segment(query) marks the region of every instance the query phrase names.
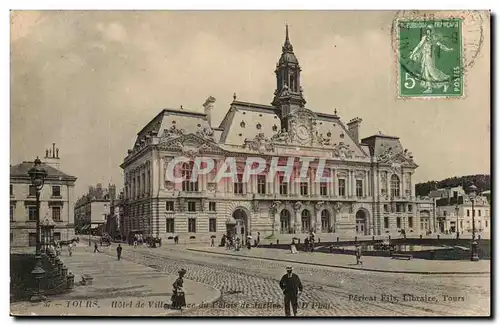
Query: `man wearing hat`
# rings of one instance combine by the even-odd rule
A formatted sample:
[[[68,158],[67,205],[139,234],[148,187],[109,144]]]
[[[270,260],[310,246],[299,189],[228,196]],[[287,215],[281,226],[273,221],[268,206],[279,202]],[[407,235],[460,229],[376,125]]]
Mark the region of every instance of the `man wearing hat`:
[[[290,305],[291,303],[294,316],[296,316],[297,312],[298,303],[297,302],[298,297],[302,292],[303,288],[300,279],[297,275],[292,272],[292,267],[289,265],[286,269],[287,273],[281,278],[280,284],[280,288],[282,289],[284,296],[285,312],[286,316],[290,316]]]

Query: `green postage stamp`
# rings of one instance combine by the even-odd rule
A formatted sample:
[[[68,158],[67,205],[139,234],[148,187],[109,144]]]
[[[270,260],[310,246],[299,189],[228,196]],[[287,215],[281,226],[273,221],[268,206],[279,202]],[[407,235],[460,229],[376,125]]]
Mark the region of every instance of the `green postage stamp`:
[[[397,26],[397,37],[399,41],[397,45],[399,97],[461,97],[464,93],[462,46],[462,20],[458,18],[439,19],[425,19],[399,20]]]

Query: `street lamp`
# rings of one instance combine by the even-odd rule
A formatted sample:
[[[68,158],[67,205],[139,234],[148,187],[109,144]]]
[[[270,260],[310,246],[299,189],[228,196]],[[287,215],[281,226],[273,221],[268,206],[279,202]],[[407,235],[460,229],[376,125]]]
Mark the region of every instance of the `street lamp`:
[[[458,227],[459,219],[459,205],[457,204],[455,208],[456,212],[456,236],[458,240],[459,238],[459,231]]]
[[[479,259],[477,249],[478,244],[475,237],[475,208],[474,208],[477,189],[477,187],[473,184],[468,188],[469,194],[469,198],[471,199],[472,207],[472,234],[471,255],[471,261],[478,261]]]
[[[108,207],[108,205],[106,202],[104,205],[104,213],[103,211],[104,219],[104,223],[103,228],[101,228],[101,240],[102,240],[103,230],[102,230],[104,228],[106,232],[107,228],[107,226],[108,222],[107,219],[108,215],[106,211],[107,211]]]
[[[37,302],[42,301],[46,299],[41,292],[40,283],[41,279],[45,273],[44,269],[42,268],[41,245],[40,218],[40,194],[43,187],[44,183],[47,173],[41,166],[41,160],[37,157],[34,162],[34,166],[30,169],[28,173],[30,177],[31,181],[31,185],[36,188],[36,244],[35,263],[35,267],[31,273],[36,280],[37,284],[33,294],[30,300],[33,302]]]

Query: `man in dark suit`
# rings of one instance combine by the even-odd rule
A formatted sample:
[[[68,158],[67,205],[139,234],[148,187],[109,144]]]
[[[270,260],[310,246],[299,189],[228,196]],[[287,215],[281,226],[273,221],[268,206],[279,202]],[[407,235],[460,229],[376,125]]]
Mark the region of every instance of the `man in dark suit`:
[[[303,288],[300,280],[298,276],[292,272],[292,267],[286,267],[287,272],[281,279],[280,284],[280,288],[282,289],[284,296],[285,312],[286,316],[290,316],[290,304],[292,305],[293,313],[296,317],[298,304],[297,301],[298,297],[302,292]]]

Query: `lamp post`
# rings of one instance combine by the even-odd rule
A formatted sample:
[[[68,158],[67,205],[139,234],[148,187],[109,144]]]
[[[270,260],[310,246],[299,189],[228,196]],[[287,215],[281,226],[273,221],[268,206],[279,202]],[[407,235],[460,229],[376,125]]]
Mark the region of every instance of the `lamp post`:
[[[41,245],[40,218],[40,194],[42,189],[44,185],[45,177],[47,176],[47,172],[41,167],[41,160],[37,157],[34,162],[34,166],[30,169],[28,173],[30,177],[32,186],[36,188],[36,244],[35,263],[35,267],[31,273],[36,280],[37,285],[32,296],[30,300],[33,302],[37,302],[42,301],[46,299],[41,292],[40,283],[41,279],[45,273],[44,269],[42,268]]]
[[[103,225],[105,230],[107,230],[107,223],[108,223],[107,219],[108,215],[106,211],[107,211],[108,207],[108,205],[106,202],[104,205],[104,213],[103,211],[104,219],[104,225]],[[102,239],[103,231],[101,227],[101,241]]]
[[[469,188],[469,198],[471,199],[472,207],[472,234],[471,255],[471,261],[478,261],[479,259],[477,249],[478,244],[476,240],[475,233],[475,206],[474,208],[477,189],[477,188],[473,183]]]
[[[459,238],[459,231],[458,227],[459,223],[459,205],[457,204],[455,208],[456,214],[456,236],[458,240]]]
[[[88,231],[89,229],[89,247],[91,247],[91,229],[92,231],[91,227],[92,227],[91,221],[91,217],[90,216],[89,222],[89,226]]]

